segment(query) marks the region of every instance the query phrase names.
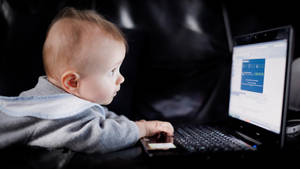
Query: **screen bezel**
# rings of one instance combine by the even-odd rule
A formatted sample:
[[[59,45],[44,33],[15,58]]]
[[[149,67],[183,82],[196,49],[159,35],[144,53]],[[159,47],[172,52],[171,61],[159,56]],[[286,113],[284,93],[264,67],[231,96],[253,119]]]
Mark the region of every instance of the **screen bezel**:
[[[285,78],[283,98],[282,115],[281,125],[279,134],[274,132],[244,121],[233,117],[229,115],[229,107],[228,110],[228,115],[230,124],[235,126],[235,128],[239,128],[240,132],[249,136],[263,143],[268,142],[267,145],[274,145],[274,144],[278,147],[283,148],[285,139],[285,125],[287,110],[288,96],[290,76],[290,69],[293,47],[293,29],[291,25],[283,27],[257,32],[250,34],[234,37],[233,42],[233,46],[236,46],[252,44],[263,42],[266,42],[278,40],[287,39],[287,46],[286,65]],[[230,85],[230,93],[231,91],[231,84]],[[230,79],[230,84],[231,82],[232,79]]]

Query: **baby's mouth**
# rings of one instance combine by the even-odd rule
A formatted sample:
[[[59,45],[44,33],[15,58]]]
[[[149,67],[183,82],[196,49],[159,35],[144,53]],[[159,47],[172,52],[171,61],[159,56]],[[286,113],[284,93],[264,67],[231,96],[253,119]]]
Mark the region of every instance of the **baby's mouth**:
[[[119,91],[115,91],[114,94],[114,96],[116,96],[118,92]]]
[[[119,87],[114,93],[114,96],[116,96],[120,89]]]

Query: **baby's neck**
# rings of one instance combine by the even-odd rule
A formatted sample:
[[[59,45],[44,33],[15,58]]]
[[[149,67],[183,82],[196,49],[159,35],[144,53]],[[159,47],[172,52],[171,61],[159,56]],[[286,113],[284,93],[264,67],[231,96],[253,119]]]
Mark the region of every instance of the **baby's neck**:
[[[48,81],[52,83],[54,85],[59,88],[61,88],[61,86],[57,80],[49,76],[47,76]]]

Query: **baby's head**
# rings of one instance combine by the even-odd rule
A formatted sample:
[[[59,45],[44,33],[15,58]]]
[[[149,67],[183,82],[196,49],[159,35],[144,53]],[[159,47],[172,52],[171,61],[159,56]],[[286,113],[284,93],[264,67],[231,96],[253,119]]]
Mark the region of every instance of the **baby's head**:
[[[67,92],[89,101],[104,105],[109,104],[113,99],[124,80],[124,77],[120,74],[119,70],[126,53],[127,43],[121,31],[112,23],[106,20],[94,11],[88,10],[80,11],[73,8],[65,8],[53,21],[49,28],[43,50],[43,59],[45,70],[48,80]]]

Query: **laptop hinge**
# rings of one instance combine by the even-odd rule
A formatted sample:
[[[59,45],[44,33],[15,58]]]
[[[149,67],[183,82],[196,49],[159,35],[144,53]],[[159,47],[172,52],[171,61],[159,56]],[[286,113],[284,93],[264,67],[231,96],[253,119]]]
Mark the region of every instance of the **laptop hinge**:
[[[236,131],[236,134],[246,140],[252,143],[257,145],[258,146],[262,144],[262,143],[244,134],[240,132]]]

